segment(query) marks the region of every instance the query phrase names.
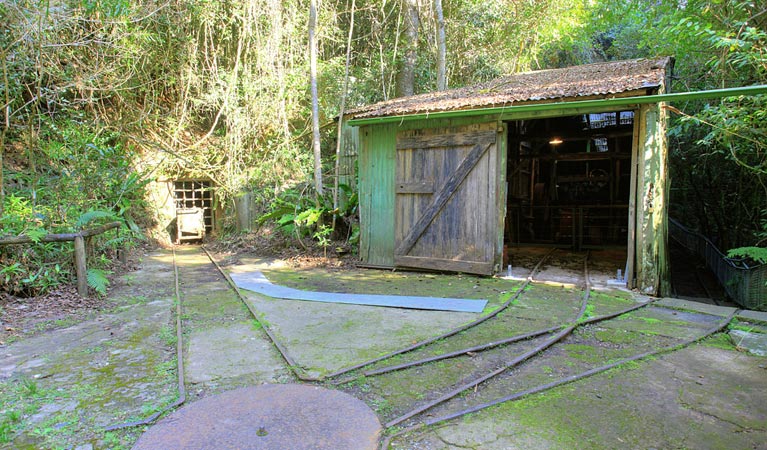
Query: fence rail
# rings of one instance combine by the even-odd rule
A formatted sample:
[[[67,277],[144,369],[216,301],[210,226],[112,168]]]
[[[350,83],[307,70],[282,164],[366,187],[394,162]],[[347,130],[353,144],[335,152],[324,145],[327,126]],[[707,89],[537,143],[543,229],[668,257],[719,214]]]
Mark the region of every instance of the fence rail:
[[[730,298],[741,306],[750,309],[767,310],[767,264],[750,265],[747,260],[741,259],[728,258],[706,237],[685,227],[677,221],[669,218],[669,236],[692,253],[704,259],[708,268],[714,273]]]

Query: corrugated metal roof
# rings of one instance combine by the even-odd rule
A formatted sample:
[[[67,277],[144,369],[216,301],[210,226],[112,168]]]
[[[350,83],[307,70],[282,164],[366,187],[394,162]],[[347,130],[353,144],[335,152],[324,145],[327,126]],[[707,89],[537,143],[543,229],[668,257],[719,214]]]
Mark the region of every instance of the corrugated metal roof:
[[[354,109],[347,113],[354,118],[363,118],[492,107],[508,106],[518,102],[533,102],[597,96],[607,97],[621,93],[646,89],[653,90],[665,83],[666,69],[674,62],[671,57],[652,59],[637,59],[584,65],[565,68],[544,70],[521,73],[503,77],[481,84],[449,90],[398,98]]]

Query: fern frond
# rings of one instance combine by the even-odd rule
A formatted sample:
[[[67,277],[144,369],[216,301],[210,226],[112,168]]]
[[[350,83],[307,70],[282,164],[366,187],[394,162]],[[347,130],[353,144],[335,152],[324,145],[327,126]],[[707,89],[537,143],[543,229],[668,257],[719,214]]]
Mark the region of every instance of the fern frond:
[[[107,276],[108,272],[100,269],[91,268],[87,270],[87,282],[88,286],[95,290],[99,295],[104,295],[106,294],[109,283]]]
[[[81,228],[93,221],[99,219],[108,218],[106,219],[118,220],[118,218],[113,212],[104,210],[91,210],[82,214],[78,219],[76,223],[76,228]]]

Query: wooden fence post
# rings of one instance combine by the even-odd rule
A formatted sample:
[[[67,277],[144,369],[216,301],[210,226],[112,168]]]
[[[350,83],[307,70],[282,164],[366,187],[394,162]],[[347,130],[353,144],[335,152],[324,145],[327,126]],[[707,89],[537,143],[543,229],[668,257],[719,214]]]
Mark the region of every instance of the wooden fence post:
[[[78,294],[82,297],[88,297],[88,292],[87,275],[86,256],[85,241],[83,236],[77,235],[74,239],[74,245],[75,263],[77,279],[77,288]]]

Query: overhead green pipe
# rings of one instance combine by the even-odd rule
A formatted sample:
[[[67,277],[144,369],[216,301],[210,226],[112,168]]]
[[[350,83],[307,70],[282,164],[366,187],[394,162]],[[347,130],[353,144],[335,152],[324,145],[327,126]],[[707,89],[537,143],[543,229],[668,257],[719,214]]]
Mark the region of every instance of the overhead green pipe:
[[[435,112],[354,119],[347,121],[348,125],[353,126],[399,122],[427,119],[442,119],[486,115],[517,115],[536,112],[562,110],[571,110],[577,108],[611,108],[620,106],[704,99],[708,99],[743,95],[748,96],[762,94],[767,94],[767,85],[756,85],[752,86],[699,91],[661,94],[652,95],[576,101],[514,105],[499,107],[471,109],[465,110],[439,111]]]

